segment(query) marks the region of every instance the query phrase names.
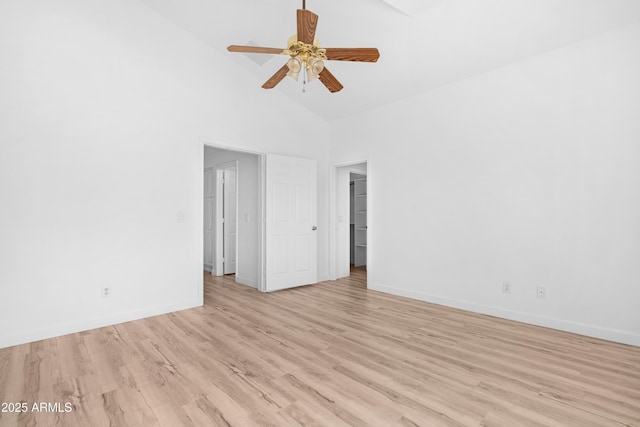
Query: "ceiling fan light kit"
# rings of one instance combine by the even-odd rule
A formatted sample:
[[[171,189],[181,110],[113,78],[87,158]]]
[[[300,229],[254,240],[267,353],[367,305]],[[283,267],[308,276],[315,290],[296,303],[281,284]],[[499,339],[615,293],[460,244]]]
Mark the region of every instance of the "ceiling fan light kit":
[[[318,16],[305,8],[307,3],[303,0],[303,8],[297,10],[297,33],[288,39],[287,49],[268,48],[255,46],[245,46],[231,45],[226,49],[231,52],[274,54],[288,55],[291,59],[261,86],[266,89],[270,89],[274,87],[287,76],[297,81],[302,71],[303,77],[303,93],[306,83],[319,79],[328,90],[333,93],[340,91],[344,86],[331,74],[324,64],[325,60],[335,60],[365,62],[376,62],[379,57],[379,51],[375,48],[320,48],[320,42],[315,38]]]

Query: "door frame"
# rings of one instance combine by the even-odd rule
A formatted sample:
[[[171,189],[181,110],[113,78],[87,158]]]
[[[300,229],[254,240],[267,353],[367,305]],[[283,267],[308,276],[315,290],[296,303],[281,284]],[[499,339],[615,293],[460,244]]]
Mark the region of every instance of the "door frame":
[[[200,169],[198,176],[200,194],[204,194],[204,152],[206,147],[257,155],[259,159],[258,164],[259,165],[258,178],[259,215],[258,222],[259,245],[257,289],[263,293],[265,290],[265,252],[265,232],[264,221],[266,209],[265,206],[265,185],[264,178],[266,157],[266,153],[245,147],[230,145],[226,142],[212,138],[204,137],[200,137],[197,146]],[[203,249],[203,233],[200,231],[198,244],[199,251],[198,284],[198,296],[203,301],[204,293],[203,280],[201,279],[202,271]],[[200,230],[204,230],[204,202],[202,197],[198,197],[202,204],[197,211],[198,213],[198,222],[201,226]]]
[[[239,225],[238,216],[238,197],[239,191],[238,187],[239,164],[238,159],[215,166],[216,176],[216,206],[214,218],[215,222],[215,273],[216,277],[224,275],[224,265],[223,261],[224,247],[224,229],[222,221],[224,214],[223,206],[224,196],[224,187],[222,178],[225,170],[235,169],[236,174],[235,209],[236,231],[235,257],[236,263],[236,271],[238,264],[238,229]]]
[[[348,171],[368,176],[367,177],[367,246],[366,250],[367,254],[367,272],[374,270],[373,265],[372,237],[369,231],[372,227],[374,216],[371,209],[372,203],[372,187],[371,182],[372,174],[371,161],[368,157],[364,159],[356,160],[330,164],[329,183],[329,280],[337,280],[337,257],[339,253],[339,243],[337,227],[338,223],[337,219],[338,215],[337,209],[338,203],[338,198],[337,185],[339,169],[346,168],[360,164],[366,164],[366,172],[354,169]]]

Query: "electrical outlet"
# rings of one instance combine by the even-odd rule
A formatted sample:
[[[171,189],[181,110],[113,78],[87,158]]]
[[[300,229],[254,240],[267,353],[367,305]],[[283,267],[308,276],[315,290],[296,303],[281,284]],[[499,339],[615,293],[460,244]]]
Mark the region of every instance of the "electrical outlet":
[[[110,297],[111,295],[111,291],[110,287],[105,287],[101,288],[101,293],[102,297]]]
[[[502,292],[506,294],[510,294],[511,292],[511,284],[507,282],[504,282],[502,286]]]
[[[543,299],[547,298],[546,297],[546,291],[545,287],[541,286],[538,286],[537,289],[537,297]]]

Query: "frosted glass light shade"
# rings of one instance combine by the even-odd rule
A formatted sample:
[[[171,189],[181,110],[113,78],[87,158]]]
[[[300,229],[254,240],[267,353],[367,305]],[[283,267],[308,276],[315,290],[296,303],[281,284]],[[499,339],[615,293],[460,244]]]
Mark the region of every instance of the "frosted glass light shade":
[[[287,66],[289,70],[286,75],[297,81],[298,79],[299,74],[302,68],[302,62],[299,58],[295,57],[293,57],[287,62]]]
[[[324,70],[324,64],[322,60],[315,58],[311,58],[308,65],[307,72],[308,79],[310,82],[318,79],[319,74]]]

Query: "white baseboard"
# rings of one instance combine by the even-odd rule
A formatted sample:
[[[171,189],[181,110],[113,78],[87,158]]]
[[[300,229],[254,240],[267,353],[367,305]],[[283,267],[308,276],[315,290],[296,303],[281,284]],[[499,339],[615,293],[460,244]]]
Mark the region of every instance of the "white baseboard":
[[[61,336],[126,322],[169,313],[202,306],[202,303],[194,300],[169,305],[146,308],[145,309],[111,315],[105,317],[58,325],[49,326],[41,329],[28,331],[13,335],[0,337],[0,349],[3,348]]]
[[[472,302],[441,297],[408,290],[390,287],[376,283],[368,282],[368,289],[436,304],[460,309],[530,324],[592,337],[636,346],[640,346],[640,334],[614,329],[604,328],[599,326],[586,324],[563,319],[553,318],[534,314],[478,304]]]

